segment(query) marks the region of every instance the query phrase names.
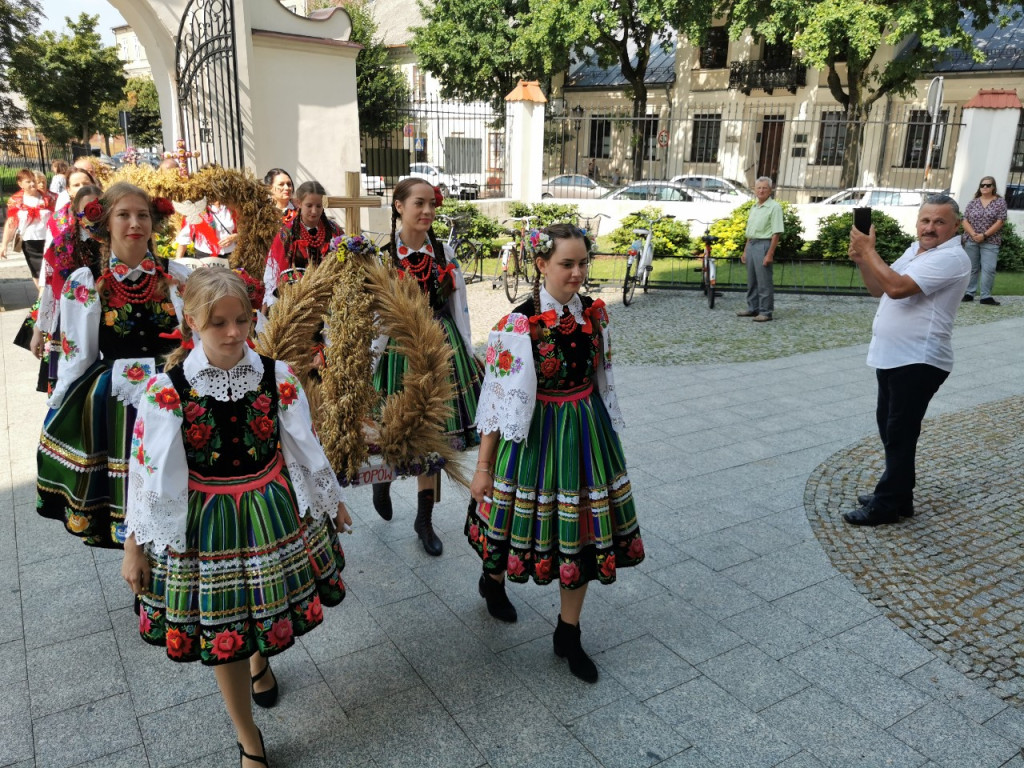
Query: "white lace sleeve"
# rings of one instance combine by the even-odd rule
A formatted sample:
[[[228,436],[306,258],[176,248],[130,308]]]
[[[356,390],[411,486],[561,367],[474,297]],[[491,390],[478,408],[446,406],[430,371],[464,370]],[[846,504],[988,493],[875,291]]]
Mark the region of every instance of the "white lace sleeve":
[[[496,326],[489,335],[485,361],[485,375],[477,408],[477,426],[482,435],[498,431],[506,440],[521,442],[527,438],[536,401],[537,382],[532,345],[529,333],[529,320],[524,314],[512,313]]]
[[[278,390],[278,413],[282,451],[285,464],[294,488],[300,515],[310,515],[318,521],[325,516],[335,517],[338,505],[343,499],[340,486],[314,430],[308,401],[298,379],[285,363],[277,361],[275,371]]]
[[[95,285],[95,280],[89,268],[83,267],[72,273],[66,282],[60,299],[59,314],[61,322],[61,337],[59,341],[58,376],[54,390],[48,402],[50,409],[59,407],[70,387],[100,356],[98,343],[101,306]]]
[[[40,278],[44,280],[39,299],[39,309],[36,323],[40,331],[52,335],[55,328],[58,312],[58,299],[55,295],[46,275]],[[44,261],[44,272],[50,268]]]
[[[137,544],[149,543],[151,550],[158,553],[168,548],[182,553],[187,547],[186,536],[188,467],[181,430],[182,410],[175,391],[167,375],[159,375],[149,380],[145,395],[140,402],[134,428],[129,463],[128,490],[126,508],[126,536],[134,534]]]

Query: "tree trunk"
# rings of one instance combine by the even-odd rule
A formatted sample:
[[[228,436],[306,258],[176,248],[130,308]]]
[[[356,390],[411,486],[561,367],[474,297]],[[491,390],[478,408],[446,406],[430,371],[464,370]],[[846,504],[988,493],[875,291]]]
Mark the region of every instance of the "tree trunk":
[[[847,113],[847,120],[845,146],[842,161],[842,167],[840,183],[840,188],[844,189],[859,186],[859,179],[861,148],[864,130],[863,110],[854,108],[852,104],[850,109]]]
[[[632,180],[640,180],[643,176],[643,166],[645,159],[644,148],[644,131],[646,124],[646,107],[648,94],[646,84],[641,77],[638,83],[634,84],[633,114],[631,144],[633,149],[632,166]]]

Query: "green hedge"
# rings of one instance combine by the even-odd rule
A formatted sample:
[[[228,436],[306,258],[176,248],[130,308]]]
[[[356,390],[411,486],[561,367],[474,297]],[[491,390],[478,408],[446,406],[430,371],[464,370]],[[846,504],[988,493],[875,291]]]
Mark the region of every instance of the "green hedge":
[[[691,242],[688,224],[675,219],[662,219],[653,225],[653,242],[654,258],[690,256],[694,248]],[[663,213],[659,207],[648,206],[623,218],[620,226],[609,235],[617,253],[625,253],[637,237],[631,230],[637,228],[648,229],[652,220]]]
[[[1024,240],[1008,220],[1001,231],[1002,235],[997,264],[997,271],[1019,272],[1024,271]]]
[[[728,218],[718,220],[711,225],[710,234],[719,239],[712,247],[714,258],[739,258],[743,251],[746,240],[745,231],[749,212],[755,201],[748,201],[736,208]],[[784,222],[784,231],[775,255],[776,260],[783,259],[800,258],[803,247],[802,233],[803,227],[793,205],[787,202],[781,202]]]
[[[494,251],[500,246],[501,228],[497,221],[482,213],[479,207],[471,202],[461,201],[450,198],[446,198],[443,204],[437,211],[438,215],[461,216],[469,217],[462,221],[459,231],[460,238],[481,242],[485,248]],[[445,240],[448,235],[448,226],[442,220],[436,220],[433,226],[434,231],[441,240]]]
[[[579,209],[577,204],[567,203],[539,203],[527,204],[517,201],[509,204],[508,209],[509,216],[518,218],[528,216],[538,216],[537,220],[530,223],[533,228],[545,227],[557,223],[565,223],[576,224],[579,217]]]
[[[826,216],[820,220],[818,238],[809,242],[805,252],[808,258],[828,260],[848,260],[849,234],[853,224],[853,211],[846,211]],[[876,231],[876,249],[881,257],[888,263],[892,263],[904,253],[913,240],[912,236],[903,231],[897,220],[881,211],[875,210],[872,214],[872,222]]]

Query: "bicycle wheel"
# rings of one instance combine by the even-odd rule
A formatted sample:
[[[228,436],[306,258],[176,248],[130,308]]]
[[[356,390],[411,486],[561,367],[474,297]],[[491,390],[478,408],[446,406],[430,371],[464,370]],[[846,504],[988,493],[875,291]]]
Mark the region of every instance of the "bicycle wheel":
[[[465,280],[467,284],[471,283],[482,278],[482,259],[478,257],[477,247],[469,241],[463,241],[456,252],[456,257],[462,267]]]
[[[520,256],[520,260],[521,274],[525,282],[532,288],[534,264],[527,253],[521,251]]]
[[[519,256],[515,251],[510,257],[508,267],[504,274],[504,287],[505,293],[509,301],[513,303],[515,302],[518,291],[520,275]]]
[[[634,265],[628,262],[627,263],[623,286],[623,304],[628,307],[632,302],[636,290],[637,278],[635,273],[633,273]]]

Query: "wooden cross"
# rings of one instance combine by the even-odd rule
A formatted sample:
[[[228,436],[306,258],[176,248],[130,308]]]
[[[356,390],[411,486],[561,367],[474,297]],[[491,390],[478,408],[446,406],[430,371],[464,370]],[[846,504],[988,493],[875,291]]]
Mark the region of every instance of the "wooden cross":
[[[359,210],[363,208],[381,208],[382,198],[378,196],[360,196],[360,173],[350,171],[345,174],[346,196],[327,196],[324,201],[324,208],[345,208],[345,233],[349,236],[355,236],[361,233]]]

